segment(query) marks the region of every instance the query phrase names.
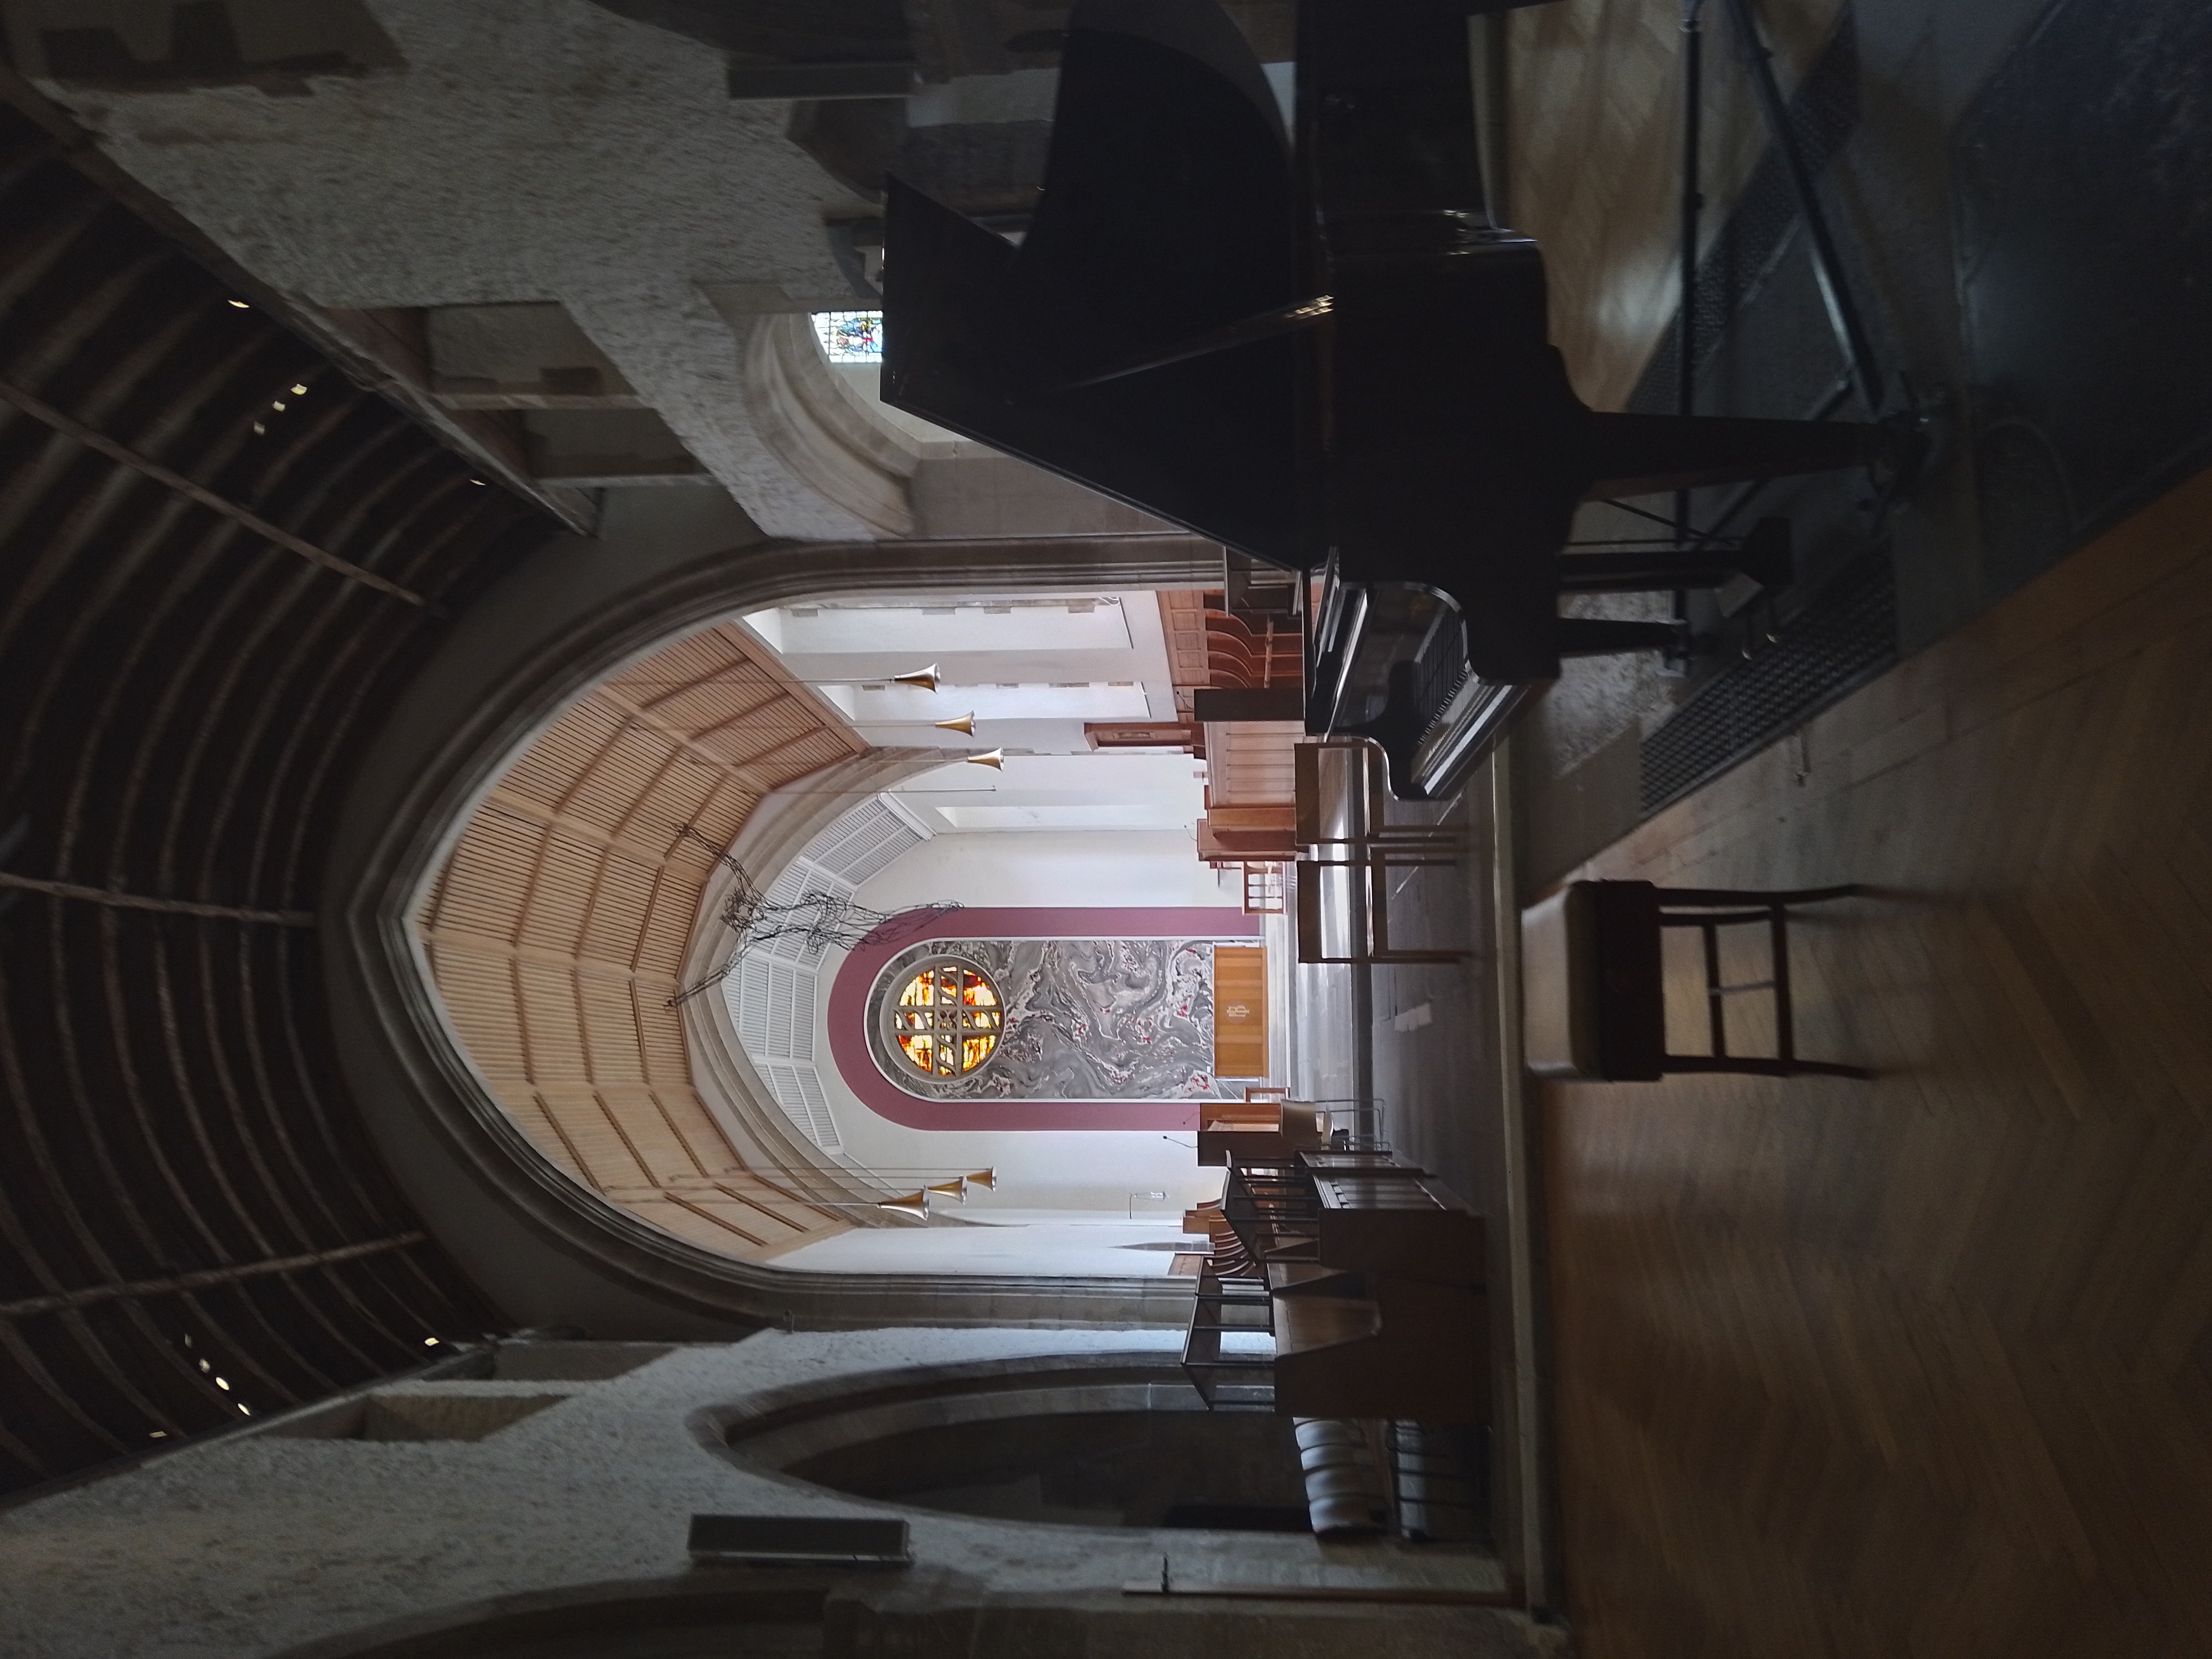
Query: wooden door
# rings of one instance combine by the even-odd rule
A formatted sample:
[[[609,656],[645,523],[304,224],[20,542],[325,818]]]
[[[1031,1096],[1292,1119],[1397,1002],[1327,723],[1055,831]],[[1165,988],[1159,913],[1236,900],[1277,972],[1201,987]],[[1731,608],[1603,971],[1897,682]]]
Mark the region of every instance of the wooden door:
[[[1215,1075],[1225,1079],[1266,1079],[1268,1072],[1267,979],[1265,947],[1216,945],[1213,953],[1214,968],[1213,1006]]]

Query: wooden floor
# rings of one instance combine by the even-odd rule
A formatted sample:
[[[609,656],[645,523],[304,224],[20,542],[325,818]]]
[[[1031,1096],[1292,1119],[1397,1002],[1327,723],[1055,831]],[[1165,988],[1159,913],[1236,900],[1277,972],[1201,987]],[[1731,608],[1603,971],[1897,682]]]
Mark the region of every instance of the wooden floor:
[[[1877,1082],[1672,1079],[1659,1085],[1551,1086],[1543,1101],[1558,1379],[1556,1408],[1568,1606],[1585,1656],[1879,1655],[1892,1658],[2212,1654],[2212,474],[2204,475],[1771,750],[1650,823],[1589,868],[1674,884],[1790,886],[1857,879],[1881,890],[1807,921],[1796,951],[1802,1052],[1875,1066]],[[1669,999],[1695,1016],[1688,962],[1670,969]],[[1771,1024],[1747,1005],[1737,1032],[1746,1048]]]

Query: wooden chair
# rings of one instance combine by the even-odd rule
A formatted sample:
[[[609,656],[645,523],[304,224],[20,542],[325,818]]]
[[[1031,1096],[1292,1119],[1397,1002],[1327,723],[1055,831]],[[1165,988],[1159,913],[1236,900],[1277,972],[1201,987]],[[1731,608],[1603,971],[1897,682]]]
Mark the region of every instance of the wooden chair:
[[[1264,1277],[1261,1265],[1251,1256],[1217,1202],[1185,1213],[1185,1232],[1202,1231],[1208,1239],[1208,1256],[1212,1270],[1219,1278],[1253,1281]]]
[[[1378,744],[1364,738],[1324,739],[1297,744],[1292,756],[1296,834],[1303,856],[1319,862],[1420,864],[1456,862],[1463,851],[1464,834],[1456,825],[1393,824],[1388,816],[1387,757]]]
[[[1800,1058],[1796,1050],[1787,929],[1789,908],[1847,896],[1862,890],[1855,884],[1779,891],[1660,888],[1646,881],[1579,881],[1523,912],[1524,1048],[1528,1067],[1540,1076],[1616,1081],[1655,1080],[1668,1073],[1728,1073],[1785,1077],[1814,1074],[1866,1079],[1873,1073],[1859,1066]],[[1666,928],[1697,928],[1702,935],[1711,1054],[1681,1054],[1667,1051],[1662,939]],[[1729,1052],[1724,1012],[1729,997],[1771,992],[1776,1011],[1777,1052],[1773,1056],[1741,1056]],[[1772,968],[1765,979],[1728,985],[1720,975],[1719,928],[1762,924],[1767,930]]]
[[[1245,861],[1241,862],[1243,886],[1243,909],[1244,914],[1279,914],[1285,911],[1283,872],[1280,861]]]
[[[1271,1352],[1226,1345],[1224,1338],[1273,1333],[1273,1303],[1264,1281],[1248,1274],[1224,1273],[1212,1261],[1202,1266],[1181,1358],[1182,1368],[1206,1406],[1263,1406],[1273,1403],[1273,1358]]]

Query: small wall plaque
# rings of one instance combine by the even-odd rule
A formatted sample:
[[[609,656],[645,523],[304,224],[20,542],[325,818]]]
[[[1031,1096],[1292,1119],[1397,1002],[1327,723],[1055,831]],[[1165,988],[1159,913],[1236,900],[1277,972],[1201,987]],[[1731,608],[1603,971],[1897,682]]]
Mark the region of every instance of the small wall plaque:
[[[911,1565],[905,1519],[874,1517],[758,1516],[694,1514],[690,1519],[688,1549],[695,1561],[716,1564],[805,1566],[906,1566]]]

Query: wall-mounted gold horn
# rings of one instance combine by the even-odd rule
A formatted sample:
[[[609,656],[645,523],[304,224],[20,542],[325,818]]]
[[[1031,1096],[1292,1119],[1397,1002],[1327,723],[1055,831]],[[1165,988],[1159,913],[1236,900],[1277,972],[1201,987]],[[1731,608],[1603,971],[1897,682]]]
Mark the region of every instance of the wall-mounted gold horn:
[[[943,1194],[954,1197],[959,1202],[964,1205],[967,1196],[967,1184],[965,1177],[958,1177],[950,1182],[930,1184],[925,1191]]]
[[[981,1187],[988,1190],[995,1190],[996,1184],[995,1168],[988,1168],[981,1170],[969,1173],[964,1178],[969,1184]]]
[[[988,767],[994,769],[1003,769],[1005,751],[1001,747],[991,750],[964,757],[968,763]]]
[[[896,1212],[912,1215],[925,1219],[928,1217],[928,1195],[927,1189],[878,1202],[875,1207]]]
[[[975,717],[972,711],[958,718],[934,722],[936,727],[973,736]]]
[[[893,683],[916,686],[933,693],[938,688],[938,665],[933,664],[924,669],[892,677]]]

